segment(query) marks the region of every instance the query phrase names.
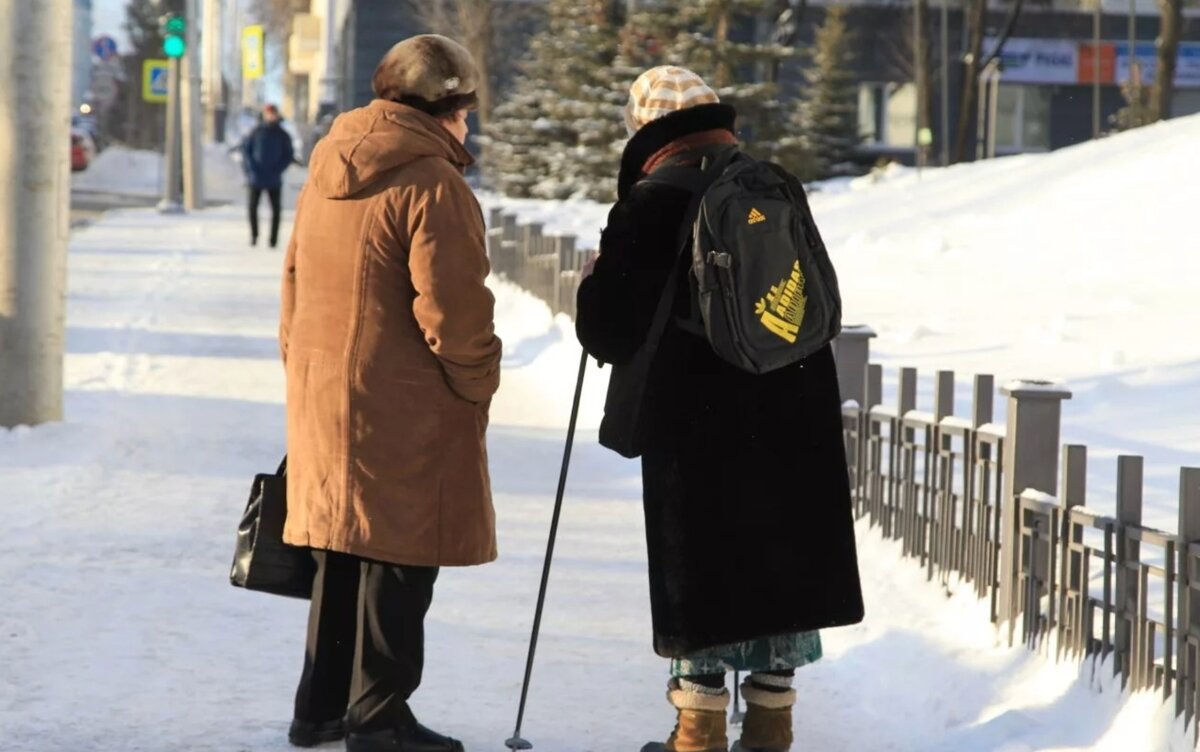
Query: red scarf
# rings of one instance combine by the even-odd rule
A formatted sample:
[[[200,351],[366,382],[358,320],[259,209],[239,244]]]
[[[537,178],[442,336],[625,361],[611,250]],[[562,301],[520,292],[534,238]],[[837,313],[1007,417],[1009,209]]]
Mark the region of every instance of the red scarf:
[[[679,155],[702,147],[716,145],[734,145],[738,143],[736,138],[730,131],[723,128],[719,128],[687,135],[671,142],[648,158],[642,168],[642,173],[648,175],[668,160]]]

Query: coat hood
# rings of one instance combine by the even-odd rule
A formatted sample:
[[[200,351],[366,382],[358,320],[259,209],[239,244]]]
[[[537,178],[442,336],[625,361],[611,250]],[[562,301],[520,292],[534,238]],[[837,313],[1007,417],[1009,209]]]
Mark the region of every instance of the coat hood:
[[[475,162],[469,152],[432,117],[412,107],[384,100],[375,100],[370,105],[344,113],[335,120],[329,134],[317,144],[310,161],[310,179],[315,190],[327,198],[344,199],[356,196],[387,177],[392,171],[423,158],[443,158],[461,170]]]

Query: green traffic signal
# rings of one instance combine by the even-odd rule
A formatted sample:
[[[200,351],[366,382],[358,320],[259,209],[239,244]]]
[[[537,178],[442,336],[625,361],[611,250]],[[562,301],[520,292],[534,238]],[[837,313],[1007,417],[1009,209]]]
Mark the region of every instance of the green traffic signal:
[[[186,53],[186,42],[182,36],[171,35],[164,38],[163,49],[164,54],[171,58],[180,58]]]
[[[185,37],[187,25],[186,18],[180,15],[171,14],[160,18],[160,29],[164,38],[162,50],[165,55],[170,58],[181,58],[186,52],[187,47]]]

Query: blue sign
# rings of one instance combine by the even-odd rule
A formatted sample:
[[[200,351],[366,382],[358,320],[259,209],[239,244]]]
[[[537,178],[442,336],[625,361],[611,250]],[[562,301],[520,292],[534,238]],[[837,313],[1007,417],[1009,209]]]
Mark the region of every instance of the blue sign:
[[[93,40],[92,49],[94,55],[103,61],[107,62],[117,56],[118,53],[116,41],[110,36],[104,35]]]
[[[143,61],[143,98],[146,102],[157,103],[165,103],[168,98],[170,76],[169,71],[169,61],[165,60],[152,59]]]
[[[1190,42],[1182,42],[1179,47],[1175,85],[1181,88],[1200,88],[1200,43]],[[1154,82],[1158,66],[1158,50],[1154,41],[1139,41],[1134,48],[1136,59],[1140,68],[1143,83],[1150,84]],[[1130,48],[1128,42],[1117,42],[1115,46],[1116,50],[1116,77],[1118,82],[1129,81],[1131,64]]]

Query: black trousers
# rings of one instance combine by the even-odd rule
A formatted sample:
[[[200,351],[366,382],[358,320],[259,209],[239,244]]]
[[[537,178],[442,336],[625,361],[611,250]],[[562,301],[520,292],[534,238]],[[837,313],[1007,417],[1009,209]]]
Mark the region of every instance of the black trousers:
[[[421,682],[424,659],[424,619],[431,602],[438,569],[387,564],[336,552],[313,551],[317,565],[310,611],[304,666],[296,696],[294,719],[319,723],[346,717],[349,730],[367,732],[407,728],[416,722],[407,701]]]
[[[280,224],[281,202],[281,188],[265,189],[250,187],[249,192],[249,215],[252,239],[252,243],[256,243],[259,236],[259,205],[264,190],[268,196],[272,212],[271,229],[269,240],[271,248],[277,245]]]

